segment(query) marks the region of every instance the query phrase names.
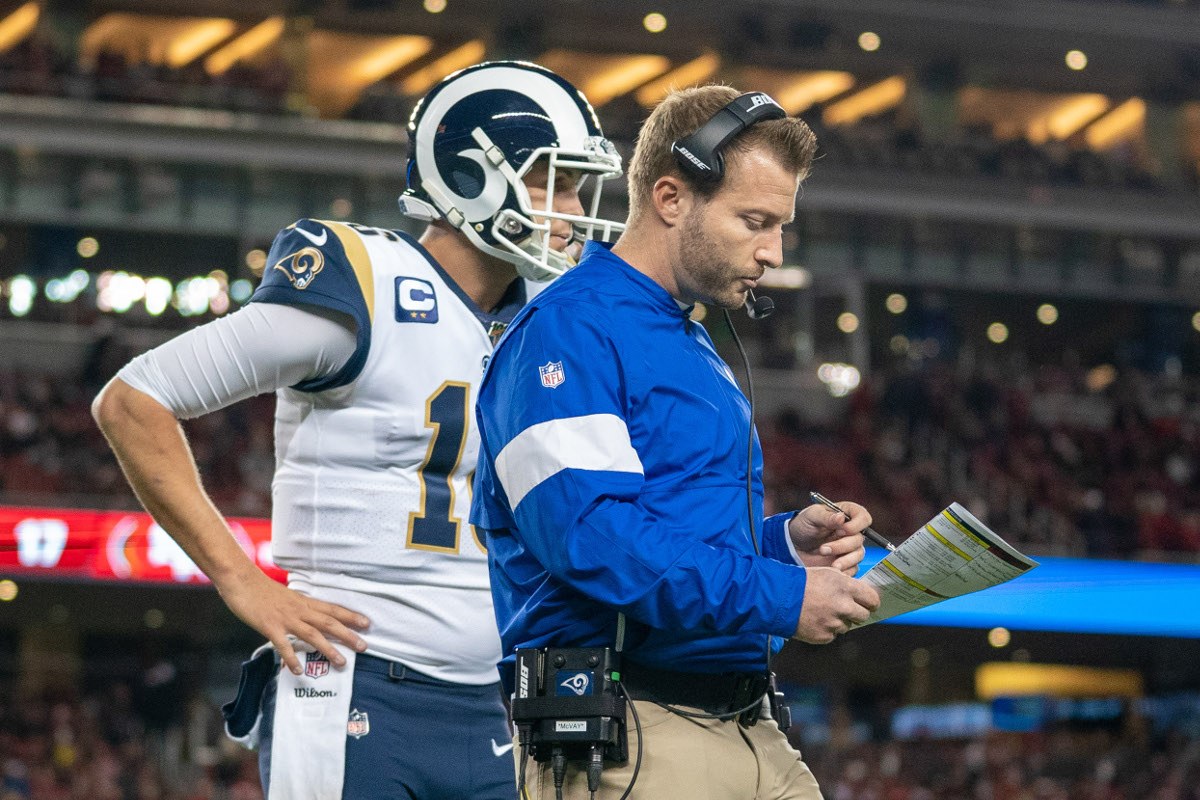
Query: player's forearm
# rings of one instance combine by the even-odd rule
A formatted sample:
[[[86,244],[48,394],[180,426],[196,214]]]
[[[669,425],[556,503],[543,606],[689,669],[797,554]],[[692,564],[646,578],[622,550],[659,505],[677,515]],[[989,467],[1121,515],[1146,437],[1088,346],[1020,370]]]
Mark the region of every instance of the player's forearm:
[[[180,425],[172,413],[154,399],[115,377],[93,402],[93,415],[110,444],[128,481],[145,508],[178,543],[204,573],[219,587],[227,581],[237,580],[256,568],[234,540],[226,523],[203,490],[195,463]]]

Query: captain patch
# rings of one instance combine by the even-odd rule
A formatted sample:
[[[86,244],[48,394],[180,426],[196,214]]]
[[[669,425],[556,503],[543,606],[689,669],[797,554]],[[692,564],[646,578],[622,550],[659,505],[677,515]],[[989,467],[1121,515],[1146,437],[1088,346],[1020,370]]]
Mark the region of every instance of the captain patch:
[[[395,280],[395,318],[397,322],[437,323],[438,319],[437,300],[433,284],[423,279],[398,276]]]

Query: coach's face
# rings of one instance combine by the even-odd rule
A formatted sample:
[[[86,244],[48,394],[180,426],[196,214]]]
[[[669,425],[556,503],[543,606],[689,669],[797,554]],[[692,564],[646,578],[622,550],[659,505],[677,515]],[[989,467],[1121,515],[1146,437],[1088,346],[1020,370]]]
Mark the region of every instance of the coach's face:
[[[754,289],[766,268],[780,267],[783,259],[782,228],[793,220],[800,176],[786,168],[765,148],[755,148],[745,152],[727,154],[725,179],[719,189],[707,200],[695,194],[695,201],[681,223],[678,279],[680,292],[688,299],[735,309],[744,303],[747,290]]]

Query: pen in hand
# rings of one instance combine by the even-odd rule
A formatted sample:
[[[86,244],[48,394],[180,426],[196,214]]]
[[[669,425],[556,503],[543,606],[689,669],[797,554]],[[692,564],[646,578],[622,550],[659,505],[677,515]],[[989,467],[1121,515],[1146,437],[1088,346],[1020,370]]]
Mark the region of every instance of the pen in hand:
[[[874,543],[891,551],[895,551],[896,547],[885,537],[870,527],[866,527],[862,532],[865,537]],[[851,516],[827,498],[813,490],[810,494],[810,498],[813,503],[818,503],[832,510],[843,514],[848,521]]]

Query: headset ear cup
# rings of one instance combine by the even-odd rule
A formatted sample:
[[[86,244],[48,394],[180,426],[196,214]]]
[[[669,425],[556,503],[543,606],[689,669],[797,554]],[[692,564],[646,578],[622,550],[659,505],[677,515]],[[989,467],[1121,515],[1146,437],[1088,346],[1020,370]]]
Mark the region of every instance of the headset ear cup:
[[[747,128],[763,120],[785,118],[787,113],[774,100],[762,93],[745,93],[729,102],[697,130],[673,143],[671,149],[677,163],[684,173],[701,182],[718,182],[723,178],[724,170],[723,150],[730,140]]]

